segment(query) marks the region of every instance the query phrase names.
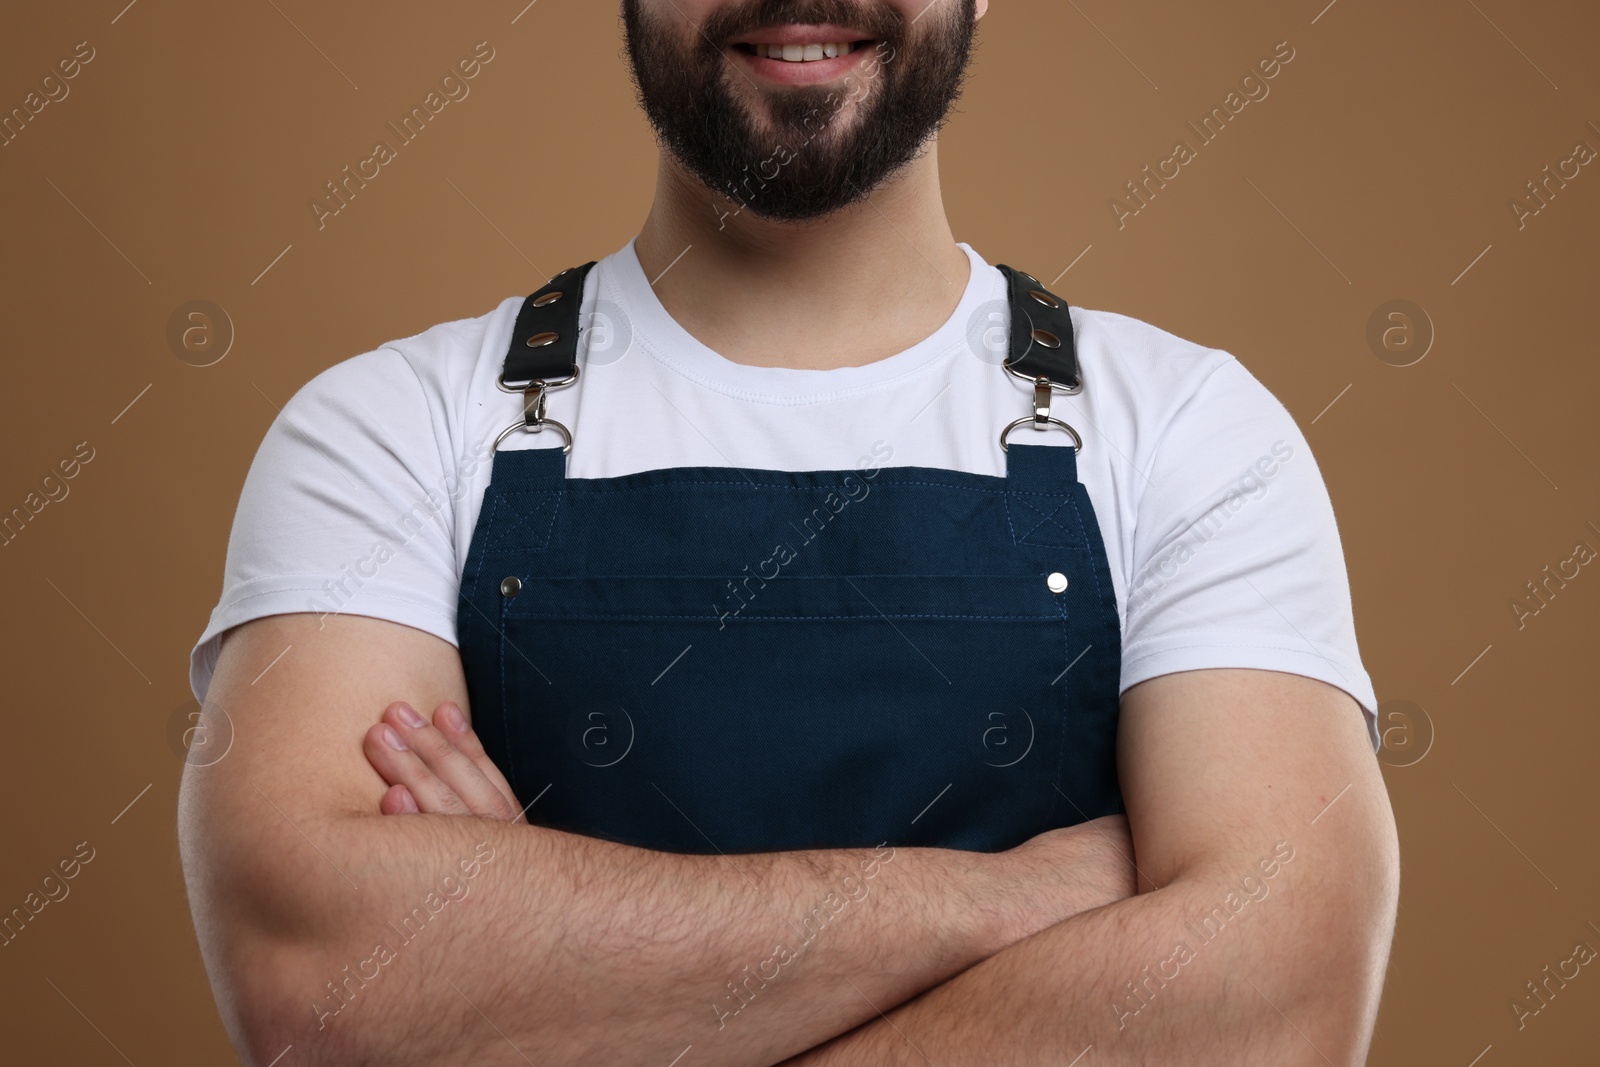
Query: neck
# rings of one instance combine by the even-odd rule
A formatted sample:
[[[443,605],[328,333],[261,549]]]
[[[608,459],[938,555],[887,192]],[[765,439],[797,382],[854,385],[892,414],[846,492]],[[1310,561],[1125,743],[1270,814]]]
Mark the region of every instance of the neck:
[[[938,179],[936,141],[926,152],[862,201],[827,217],[801,224],[766,219],[755,214],[760,191],[755,189],[745,208],[711,191],[663,152],[653,205],[634,243],[639,260],[664,308],[692,335],[728,360],[755,365],[807,369],[862,365],[901,352],[933,333],[953,312],[969,282],[970,261],[955,242],[945,214]]]

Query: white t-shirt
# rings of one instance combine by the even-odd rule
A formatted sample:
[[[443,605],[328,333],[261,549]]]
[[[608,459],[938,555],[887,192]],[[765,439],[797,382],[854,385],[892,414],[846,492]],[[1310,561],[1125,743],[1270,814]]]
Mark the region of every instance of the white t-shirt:
[[[1077,464],[1105,541],[1122,629],[1122,688],[1174,671],[1224,667],[1271,669],[1317,678],[1349,693],[1365,709],[1370,741],[1377,746],[1375,693],[1358,653],[1346,568],[1332,507],[1315,459],[1290,413],[1237,359],[1123,315],[1071,306],[1084,390],[1054,397],[1052,410],[1084,437]],[[345,612],[405,623],[455,644],[459,582],[491,470],[493,437],[521,418],[522,398],[495,385],[523,296],[511,296],[482,316],[448,322],[345,360],[318,374],[289,400],[261,443],[242,490],[229,542],[221,597],[191,654],[190,681],[197,700],[206,697],[222,631],[257,617],[290,612]],[[583,369],[577,383],[550,391],[547,412],[576,436],[566,467],[571,478],[599,478],[678,466],[728,466],[799,471],[913,465],[1004,477],[1000,428],[1031,411],[1032,386],[1002,370],[1009,318],[1004,276],[967,245],[971,278],[957,309],[931,336],[895,355],[861,366],[808,370],[755,366],[729,361],[685,331],[658,301],[629,242],[592,269],[584,287]],[[1068,433],[1022,426],[1011,441],[1071,447]],[[559,434],[512,433],[501,448],[557,447]]]

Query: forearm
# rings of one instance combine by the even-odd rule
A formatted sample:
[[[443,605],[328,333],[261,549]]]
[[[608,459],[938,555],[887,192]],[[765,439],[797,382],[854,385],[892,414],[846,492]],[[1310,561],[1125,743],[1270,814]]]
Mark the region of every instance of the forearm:
[[[1325,890],[1340,881],[1335,871],[1310,869],[1318,860],[1308,852],[1299,864],[1286,864],[1265,895],[1241,892],[1237,877],[1178,878],[1164,888],[1069,918],[1010,947],[865,1026],[785,1063],[785,1067],[881,1067],[893,1064],[1067,1065],[1093,1046],[1087,1064],[1347,1065],[1364,1062],[1393,921],[1391,880],[1381,878],[1368,890]]]
[[[234,1014],[250,1048],[264,1064],[292,1043],[304,1062],[474,1063],[671,1061],[691,1043],[701,1064],[769,1064],[817,1044],[949,977],[997,949],[995,916],[980,895],[985,855],[936,849],[837,850],[724,856],[666,854],[536,827],[469,818],[421,815],[400,819],[372,816],[326,818],[246,843],[258,858],[234,866],[249,884],[210,883],[211,927],[249,932],[207,961],[234,981]],[[271,977],[258,973],[263,959],[284,961]]]
[[[277,1061],[290,1045],[303,1063],[563,1063],[671,1062],[692,1044],[695,1062],[763,1067],[823,1042],[1041,928],[1134,891],[1124,855],[1094,863],[1095,846],[1128,838],[1120,817],[1047,833],[997,855],[944,849],[826,850],[724,857],[656,852],[527,825],[504,803],[508,787],[469,732],[446,721],[463,696],[455,650],[440,640],[378,620],[344,617],[317,633],[308,615],[283,615],[246,623],[224,647],[206,706],[227,712],[234,731],[227,761],[185,767],[178,818],[185,876],[207,970],[235,1046],[257,1067]],[[395,690],[436,709],[435,723],[418,726]],[[425,803],[396,816],[393,804],[400,792]],[[352,709],[383,707],[377,724]]]

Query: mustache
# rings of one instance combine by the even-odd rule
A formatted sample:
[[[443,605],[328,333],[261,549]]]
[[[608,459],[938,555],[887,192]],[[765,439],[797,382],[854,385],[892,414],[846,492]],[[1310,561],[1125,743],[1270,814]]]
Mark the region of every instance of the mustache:
[[[702,27],[701,45],[704,50],[720,52],[733,37],[751,31],[782,24],[830,24],[851,27],[869,38],[894,43],[904,39],[907,24],[905,18],[893,8],[881,3],[861,3],[854,0],[747,0],[718,9],[711,14]]]

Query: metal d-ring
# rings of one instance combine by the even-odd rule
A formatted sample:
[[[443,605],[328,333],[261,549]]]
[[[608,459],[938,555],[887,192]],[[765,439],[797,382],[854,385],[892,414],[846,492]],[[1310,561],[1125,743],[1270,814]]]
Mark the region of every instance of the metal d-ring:
[[[1048,377],[1040,376],[1032,379],[1034,387],[1034,414],[1017,419],[1005,427],[1000,436],[1000,443],[1003,451],[1007,450],[1006,438],[1011,430],[1025,423],[1033,425],[1035,429],[1043,430],[1052,424],[1059,426],[1071,434],[1075,442],[1075,453],[1082,451],[1082,438],[1073,427],[1058,418],[1051,416],[1050,411],[1052,396],[1052,382]]]
[[[524,430],[531,432],[540,432],[547,426],[552,426],[559,430],[565,441],[562,451],[566,454],[570,453],[573,440],[570,430],[558,421],[546,418],[535,424],[530,424],[524,421],[511,424],[496,437],[493,448],[497,450],[502,442],[515,431]]]
[[[1073,427],[1059,418],[1048,416],[1042,421],[1031,415],[1019,418],[1006,426],[1000,436],[1000,444],[1003,451],[1009,450],[1005,439],[1013,429],[1025,424],[1031,424],[1037,429],[1044,430],[1050,425],[1058,426],[1067,431],[1075,441],[1074,454],[1081,452],[1083,443],[1081,437]]]

